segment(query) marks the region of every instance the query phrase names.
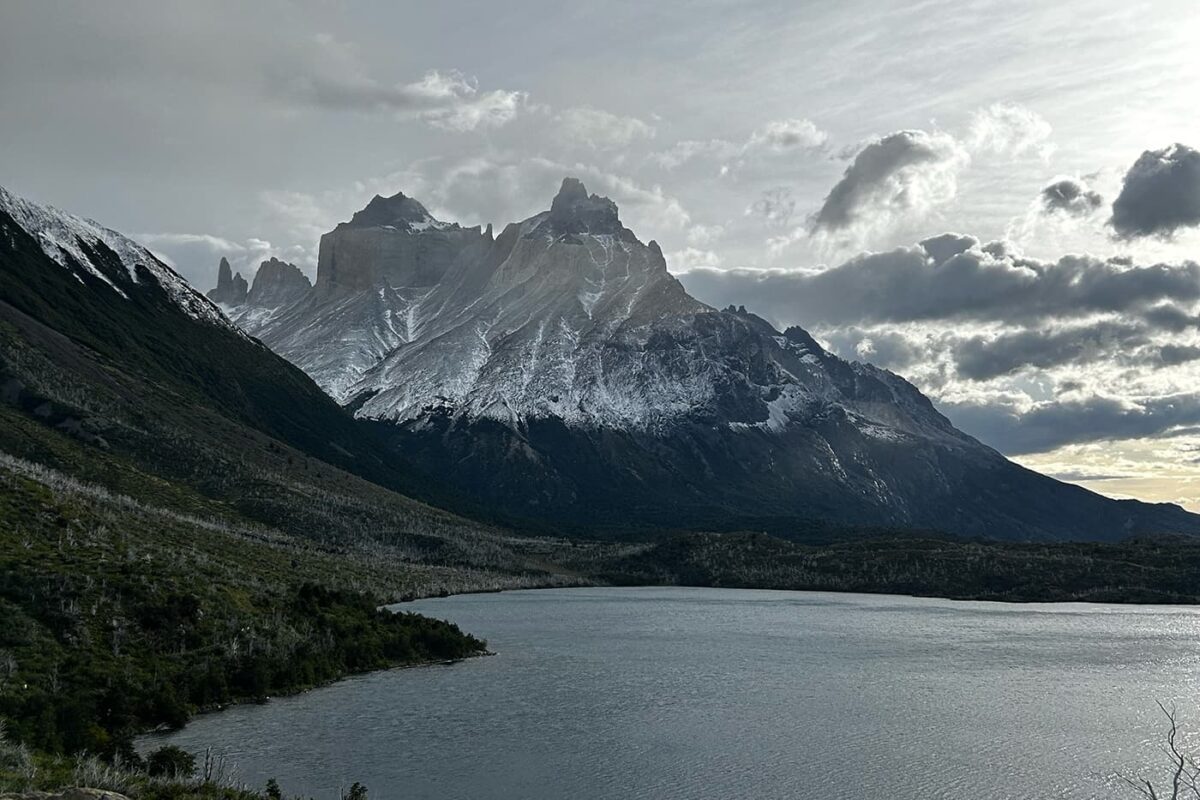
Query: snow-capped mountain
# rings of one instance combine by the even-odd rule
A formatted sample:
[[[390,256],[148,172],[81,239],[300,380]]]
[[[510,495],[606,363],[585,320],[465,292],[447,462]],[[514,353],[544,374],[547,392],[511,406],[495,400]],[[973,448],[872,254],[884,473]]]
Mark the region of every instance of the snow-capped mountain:
[[[132,240],[93,221],[24,199],[0,186],[0,210],[17,226],[35,239],[46,256],[73,275],[82,284],[86,276],[99,280],[121,298],[129,301],[131,288],[151,282],[161,288],[177,306],[190,316],[225,327],[233,327],[216,306],[193,288],[188,282],[146,249]],[[111,261],[102,256],[101,249],[109,251],[116,257],[120,268],[114,269]],[[3,232],[12,242],[13,233],[5,227]]]
[[[0,186],[0,412],[69,437],[85,451],[53,450],[55,467],[78,463],[115,464],[114,475],[146,475],[149,486],[180,480],[209,497],[239,495],[244,491],[229,475],[283,476],[299,452],[390,487],[400,487],[408,480],[395,455],[300,370],[245,333],[228,316],[146,248],[98,223],[20,198]],[[277,290],[302,283],[298,297],[308,291],[308,281],[285,265],[261,268],[247,299],[277,297]],[[41,438],[0,424],[6,453],[39,459],[49,457]],[[287,466],[264,468],[262,453],[285,453]]]
[[[916,388],[891,372],[833,357],[800,327],[781,332],[744,309],[716,310],[692,298],[669,272],[656,242],[643,243],[621,223],[616,205],[568,177],[547,211],[494,232],[436,221],[419,202],[402,195],[379,198],[321,239],[317,283],[289,306],[232,312],[245,329],[306,371],[337,400],[380,427],[424,471],[510,514],[586,523],[643,523],[694,528],[766,524],[783,531],[803,520],[923,527],[1012,538],[1110,538],[1138,531],[1199,531],[1198,519],[1175,507],[1113,501],[1023,469],[953,427]]]

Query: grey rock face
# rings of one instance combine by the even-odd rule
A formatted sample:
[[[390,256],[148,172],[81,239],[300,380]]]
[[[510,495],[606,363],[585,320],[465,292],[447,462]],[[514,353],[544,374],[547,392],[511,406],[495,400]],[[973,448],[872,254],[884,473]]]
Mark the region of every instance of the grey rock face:
[[[457,225],[435,220],[417,200],[398,194],[390,198],[376,197],[349,222],[341,224],[321,238],[316,287],[326,295],[375,289],[384,286],[409,287],[429,287],[438,282],[463,248],[477,243],[483,236],[479,229],[464,229]]]
[[[619,222],[617,205],[610,200],[593,194],[589,196],[583,184],[575,178],[567,178],[563,182],[559,192],[553,200],[547,221],[556,233],[565,234],[614,234],[619,232],[622,228]]]
[[[292,264],[272,258],[261,263],[246,299],[247,304],[262,308],[275,308],[295,302],[304,296],[311,288],[312,284],[299,268]]]
[[[434,220],[420,202],[401,193],[387,198],[376,195],[365,208],[354,214],[349,222],[339,224],[338,228],[355,227],[363,228],[411,225],[422,225]]]
[[[226,258],[222,257],[219,264],[218,281],[217,286],[208,292],[207,296],[216,303],[233,306],[240,305],[246,301],[248,290],[248,283],[239,273],[233,274],[229,263]]]
[[[890,372],[836,358],[799,327],[782,332],[744,309],[716,310],[693,299],[670,273],[657,243],[643,243],[621,223],[616,205],[567,178],[547,211],[505,227],[500,235],[436,221],[411,197],[378,198],[322,239],[317,282],[301,299],[269,316],[243,318],[239,324],[303,369],[360,418],[375,420],[417,467],[504,513],[573,523],[796,530],[807,520],[927,528],[1011,538],[1112,538],[1140,531],[1200,531],[1200,520],[1176,507],[1116,502],[1025,470],[953,427],[915,387]]]

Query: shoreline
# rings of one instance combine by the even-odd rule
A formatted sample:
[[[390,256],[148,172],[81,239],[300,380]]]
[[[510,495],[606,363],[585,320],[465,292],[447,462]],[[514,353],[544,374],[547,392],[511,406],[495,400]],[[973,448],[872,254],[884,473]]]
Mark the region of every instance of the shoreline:
[[[555,585],[471,590],[442,594],[432,594],[413,597],[380,606],[381,609],[390,610],[395,607],[423,601],[487,594],[496,594],[526,591],[533,592],[578,589],[700,589],[846,595],[859,595],[875,597],[892,597],[922,600],[943,600],[959,603],[993,603],[1010,606],[1047,605],[1058,606],[1073,605],[1139,607],[1190,608],[1200,610],[1200,601],[1122,600],[1052,599],[1007,598],[986,596],[952,596],[944,594],[924,594],[865,589],[807,588],[668,583],[634,583],[622,584],[595,582],[570,586]]]
[[[139,741],[151,737],[162,737],[185,729],[196,718],[214,715],[238,707],[249,705],[265,705],[276,699],[296,698],[337,684],[357,677],[404,670],[449,666],[470,660],[496,656],[497,652],[485,650],[475,654],[453,659],[435,659],[412,663],[403,663],[383,668],[352,672],[293,692],[281,693],[260,698],[249,698],[235,699],[222,704],[199,708],[183,726],[175,727],[161,724],[151,729],[136,734],[134,738],[135,747],[140,750]]]
[[[669,583],[626,584],[591,583],[571,586],[551,585],[533,587],[491,588],[449,593],[429,594],[379,606],[394,613],[430,613],[426,612],[404,612],[398,607],[426,600],[436,600],[477,595],[522,592],[542,592],[554,590],[603,589],[685,589],[754,592],[784,592],[793,594],[858,596],[869,598],[892,598],[914,600],[938,600],[959,603],[992,603],[1008,607],[1038,605],[1060,607],[1075,605],[1092,607],[1111,606],[1138,608],[1156,607],[1200,611],[1200,603],[1163,603],[1119,601],[1061,600],[1014,600],[874,591],[817,588],[807,589],[704,585]],[[238,706],[267,704],[274,699],[295,698],[358,677],[394,671],[456,665],[469,660],[497,656],[497,651],[485,650],[478,653],[456,659],[437,659],[349,673],[297,691],[258,698],[244,698],[213,706],[198,709],[184,725],[177,728],[161,725],[136,735],[134,744],[149,737],[160,737],[184,729],[194,718],[216,714]]]

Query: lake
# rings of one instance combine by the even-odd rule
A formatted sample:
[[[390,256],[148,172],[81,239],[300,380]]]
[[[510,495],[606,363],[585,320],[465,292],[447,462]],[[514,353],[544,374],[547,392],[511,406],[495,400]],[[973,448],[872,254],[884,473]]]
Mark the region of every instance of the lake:
[[[354,678],[313,692],[199,717],[180,732],[143,739],[143,745],[176,744],[199,753],[209,746],[237,765],[239,779],[258,788],[273,775],[287,793],[331,799],[356,780],[368,786],[372,800],[457,799],[725,800],[911,798],[1117,798],[1137,796],[1116,782],[1115,772],[1159,775],[1166,721],[1156,702],[1177,706],[1189,740],[1200,750],[1197,682],[1200,678],[1200,609],[1072,604],[1006,604],[827,593],[673,588],[597,588],[506,592],[420,601],[397,607],[444,618],[487,640],[497,655],[450,665],[396,670]]]

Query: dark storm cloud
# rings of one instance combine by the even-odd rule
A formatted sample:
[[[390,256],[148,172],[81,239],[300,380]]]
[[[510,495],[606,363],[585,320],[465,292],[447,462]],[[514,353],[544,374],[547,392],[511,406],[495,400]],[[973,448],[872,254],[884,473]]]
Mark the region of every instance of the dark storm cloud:
[[[811,219],[811,226],[814,231],[838,231],[851,227],[871,213],[887,213],[925,204],[930,193],[939,193],[939,187],[929,185],[929,173],[945,172],[941,168],[959,161],[964,155],[958,143],[949,135],[916,130],[905,130],[892,133],[867,145],[860,150]],[[952,176],[944,173],[941,178],[952,181]]]
[[[953,257],[965,252],[978,244],[978,240],[968,235],[953,233],[946,233],[923,240],[919,243],[927,255],[936,262],[941,263],[946,261]]]
[[[823,339],[831,351],[846,359],[867,361],[882,368],[900,371],[928,355],[920,343],[911,341],[901,334],[889,331],[869,330],[856,327],[849,327],[823,331]]]
[[[1193,262],[1139,266],[1085,256],[1065,256],[1052,263],[1012,255],[1002,247],[978,246],[968,238],[953,234],[928,240],[923,245],[860,255],[834,268],[819,272],[694,269],[679,277],[698,298],[716,306],[743,304],[780,323],[830,326],[932,320],[966,320],[1033,323],[1039,320],[1077,318],[1104,312],[1128,314],[1180,324],[1188,315],[1171,305],[1188,306],[1200,300],[1200,264]]]
[[[1161,347],[1159,351],[1159,359],[1164,365],[1173,366],[1190,362],[1200,360],[1200,347],[1183,345],[1173,345],[1169,344]]]
[[[1031,329],[994,337],[974,336],[956,341],[952,353],[959,376],[973,380],[987,380],[1031,367],[1043,369],[1070,364],[1079,364],[1112,359],[1146,345],[1150,341],[1147,332],[1142,326],[1115,322],[1103,322],[1092,325],[1055,330]]]
[[[1200,152],[1178,143],[1162,149],[1144,152],[1126,173],[1121,191],[1113,204],[1110,224],[1119,238],[1128,239],[1152,236],[1168,238],[1182,228],[1200,225]]]
[[[1039,404],[1025,411],[1009,404],[940,403],[939,408],[959,427],[1008,455],[1044,452],[1069,444],[1171,435],[1200,423],[1200,396],[1194,393],[1139,400],[1125,401],[1096,396],[1077,400],[1065,400]]]
[[[1200,316],[1186,312],[1177,306],[1167,303],[1143,310],[1137,316],[1155,328],[1160,330],[1177,333],[1195,327],[1200,327]]]
[[[1088,188],[1083,182],[1072,178],[1065,178],[1056,181],[1043,188],[1040,194],[1043,210],[1052,213],[1060,213],[1072,216],[1086,216],[1098,210],[1104,203],[1103,197],[1097,192]]]

